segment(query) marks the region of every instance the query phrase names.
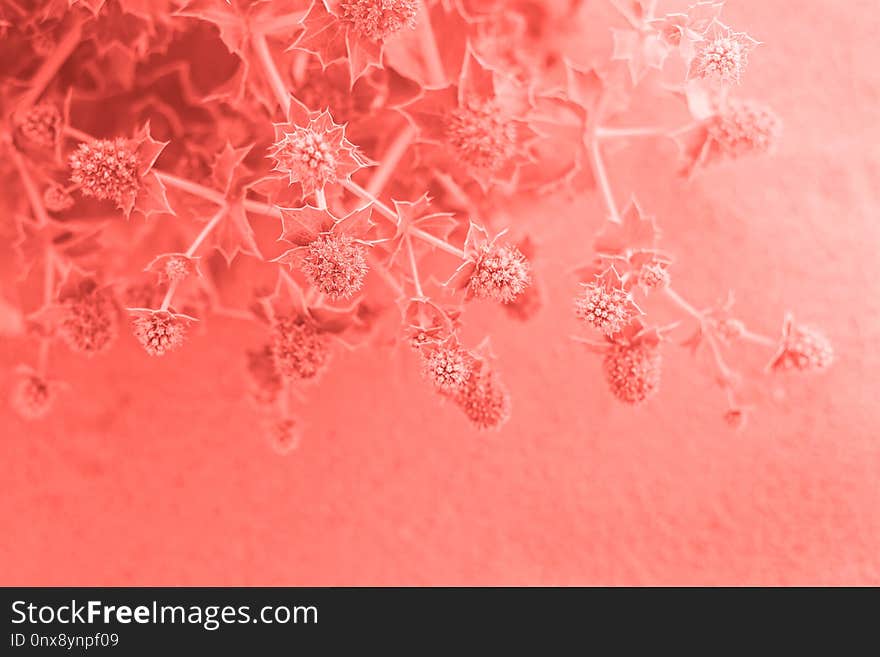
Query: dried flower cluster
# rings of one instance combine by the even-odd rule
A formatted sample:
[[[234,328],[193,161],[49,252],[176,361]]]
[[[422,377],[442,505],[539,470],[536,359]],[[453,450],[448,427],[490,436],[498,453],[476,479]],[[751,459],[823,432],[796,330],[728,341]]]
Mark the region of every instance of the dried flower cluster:
[[[488,341],[467,343],[462,328],[470,301],[496,303],[513,319],[529,321],[544,305],[532,240],[523,225],[509,225],[506,210],[524,197],[596,188],[607,210],[574,304],[577,316],[600,340],[582,340],[603,354],[603,375],[615,397],[633,405],[659,394],[662,347],[676,327],[651,325],[642,309],[648,296],[666,299],[699,327],[687,345],[707,344],[730,404],[724,418],[739,427],[744,412],[736,400],[737,376],[723,360],[722,350],[745,341],[777,348],[768,370],[822,370],[832,362],[832,349],[821,333],[787,321],[779,341],[755,334],[724,305],[700,311],[673,288],[674,260],[657,248],[658,230],[634,201],[620,211],[603,159],[605,141],[663,137],[679,143],[687,176],[726,159],[770,153],[780,137],[780,121],[768,107],[732,94],[759,42],[720,23],[721,2],[699,2],[686,13],[654,16],[652,2],[632,2],[611,28],[615,49],[596,68],[580,69],[564,49],[585,22],[583,3],[377,0],[188,0],[73,2],[38,0],[0,8],[0,37],[16,56],[0,62],[0,93],[9,112],[0,125],[1,163],[12,191],[1,199],[24,289],[41,291],[39,298],[23,296],[21,331],[38,347],[34,365],[19,370],[11,392],[12,406],[26,419],[46,416],[61,385],[49,377],[52,347],[58,339],[90,357],[113,349],[122,326],[154,357],[185,348],[195,322],[209,332],[211,316],[232,316],[264,326],[261,346],[241,345],[244,380],[271,447],[284,454],[298,446],[305,431],[297,407],[343,349],[399,345],[438,396],[479,429],[498,429],[511,417],[511,399]],[[667,129],[619,125],[630,97],[650,77],[682,103],[683,125]],[[683,66],[665,67],[675,57]]]

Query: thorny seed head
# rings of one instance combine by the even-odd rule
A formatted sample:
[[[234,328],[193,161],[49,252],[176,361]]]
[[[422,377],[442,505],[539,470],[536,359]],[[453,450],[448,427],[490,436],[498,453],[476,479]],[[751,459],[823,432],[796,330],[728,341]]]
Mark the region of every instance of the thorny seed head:
[[[517,137],[516,125],[505,118],[494,100],[483,100],[474,98],[466,102],[454,110],[447,119],[446,132],[447,140],[464,163],[476,169],[495,172],[501,169],[515,154]]]
[[[475,263],[475,268],[468,283],[470,291],[476,298],[489,298],[504,303],[511,302],[524,292],[531,282],[529,262],[515,246],[505,244],[484,246]]]
[[[418,12],[418,3],[414,0],[352,0],[341,4],[344,13],[342,17],[351,24],[354,30],[363,36],[375,42],[381,42],[405,28],[414,29],[416,24],[416,16]]]
[[[422,353],[424,374],[439,391],[446,393],[456,393],[462,390],[471,374],[473,358],[466,351],[456,344],[441,344],[425,348]]]
[[[186,336],[186,324],[184,320],[166,311],[156,311],[135,318],[133,322],[134,334],[148,354],[154,356],[160,356],[179,347],[183,342]]]
[[[294,126],[294,132],[285,133],[281,140],[275,143],[275,151],[273,156],[276,161],[276,169],[289,174],[291,182],[301,182],[305,187],[322,189],[325,184],[336,182],[338,162],[334,147],[329,143],[324,134],[313,129]]]
[[[669,285],[670,277],[668,270],[662,264],[656,263],[647,263],[641,267],[638,273],[638,285],[645,291],[660,289]]]
[[[40,103],[30,108],[23,116],[17,117],[16,122],[16,127],[24,145],[40,148],[51,148],[55,146],[61,134],[62,122],[61,113],[55,105],[50,103]]]
[[[365,246],[346,235],[325,234],[320,236],[309,244],[301,267],[308,281],[322,292],[334,300],[349,298],[362,288],[368,269]]]
[[[71,181],[77,185],[83,195],[103,200],[112,200],[118,207],[123,208],[137,195],[140,185],[138,170],[139,164],[137,155],[127,139],[117,138],[113,140],[97,140],[91,143],[81,143],[70,156]]]
[[[330,346],[327,336],[311,324],[299,318],[288,318],[284,317],[276,320],[272,333],[272,352],[277,370],[285,379],[310,380],[317,378],[324,370],[329,360]]]
[[[51,385],[41,376],[32,373],[28,373],[21,376],[15,383],[11,391],[10,402],[13,409],[18,415],[25,419],[32,420],[42,418],[49,412],[54,399],[54,395]]]
[[[173,256],[166,259],[163,271],[165,278],[172,283],[178,283],[183,281],[193,273],[193,269],[191,261],[187,258],[183,256]]]
[[[62,186],[52,182],[50,185],[46,187],[43,193],[43,201],[46,208],[49,212],[57,213],[65,211],[71,208],[75,203],[73,198]]]
[[[463,387],[454,398],[456,404],[460,407],[471,422],[479,429],[483,430],[500,428],[510,417],[511,403],[509,393],[496,374],[484,366],[473,371]]]
[[[700,77],[715,79],[728,84],[733,83],[738,84],[747,65],[749,52],[754,48],[755,42],[744,34],[736,33],[729,31],[703,43],[699,46],[692,66],[695,74]]]
[[[797,325],[792,327],[783,340],[778,354],[771,363],[770,368],[774,371],[787,371],[792,370],[805,371],[821,371],[830,367],[834,359],[834,353],[830,341],[820,332],[810,327]]]
[[[636,314],[631,293],[621,287],[609,289],[604,285],[597,283],[585,284],[583,294],[575,300],[575,312],[577,316],[608,336],[614,335],[623,329]]]
[[[275,364],[272,345],[266,344],[259,349],[247,351],[246,356],[247,360],[246,369],[249,380],[250,397],[256,406],[260,407],[269,406],[276,401],[283,387],[283,382]]]
[[[117,308],[111,295],[108,291],[85,286],[63,302],[64,313],[59,328],[61,337],[72,350],[89,355],[97,354],[107,349],[118,335],[118,321]]]
[[[606,354],[603,363],[603,371],[611,392],[621,401],[628,404],[638,404],[652,397],[659,390],[662,360],[660,351],[654,346],[643,344],[632,345],[614,344]]]
[[[750,101],[728,100],[718,113],[709,120],[707,127],[709,136],[718,146],[723,154],[732,158],[755,154],[764,154],[772,151],[778,142],[782,131],[782,122],[772,110],[761,104]]]

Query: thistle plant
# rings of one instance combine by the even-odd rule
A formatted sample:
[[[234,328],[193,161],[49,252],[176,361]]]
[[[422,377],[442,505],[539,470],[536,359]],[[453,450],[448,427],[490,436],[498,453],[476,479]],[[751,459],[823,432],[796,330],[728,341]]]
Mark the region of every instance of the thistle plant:
[[[0,36],[21,56],[0,63],[0,144],[11,191],[1,199],[21,277],[6,286],[40,290],[39,298],[22,294],[23,307],[0,306],[36,350],[32,361],[18,369],[9,397],[22,418],[44,418],[65,386],[52,377],[51,354],[58,341],[87,357],[102,357],[128,330],[149,357],[176,358],[194,332],[209,331],[213,316],[262,325],[262,340],[240,346],[242,382],[272,448],[287,454],[309,436],[297,411],[345,349],[392,347],[408,358],[438,398],[438,413],[456,409],[478,429],[499,429],[515,414],[503,371],[487,340],[469,344],[462,329],[471,303],[497,304],[510,318],[526,322],[543,308],[539,269],[532,260],[540,235],[507,220],[505,209],[527,196],[595,191],[605,204],[605,217],[587,217],[598,231],[594,245],[586,246],[574,311],[587,333],[578,340],[602,354],[601,371],[614,397],[633,406],[661,396],[661,355],[686,322],[697,327],[685,345],[708,350],[727,403],[723,416],[733,427],[743,424],[737,377],[723,353],[735,341],[768,349],[768,372],[825,370],[833,361],[832,348],[820,332],[787,319],[779,338],[757,334],[725,304],[703,309],[681,296],[674,258],[660,249],[657,222],[635,202],[638,190],[617,190],[605,167],[609,143],[668,139],[679,145],[686,177],[724,161],[771,153],[781,134],[780,120],[759,101],[738,98],[734,90],[760,52],[758,41],[720,22],[721,2],[699,2],[686,13],[654,16],[652,2],[614,2],[613,51],[592,69],[573,65],[560,34],[575,38],[583,18],[579,3],[390,0],[291,0],[163,0],[154,3],[38,1],[0,6]],[[671,127],[617,125],[635,90],[676,70],[678,79],[651,87],[682,104],[690,119]],[[682,315],[681,323],[660,325],[643,309],[646,298],[661,298]]]

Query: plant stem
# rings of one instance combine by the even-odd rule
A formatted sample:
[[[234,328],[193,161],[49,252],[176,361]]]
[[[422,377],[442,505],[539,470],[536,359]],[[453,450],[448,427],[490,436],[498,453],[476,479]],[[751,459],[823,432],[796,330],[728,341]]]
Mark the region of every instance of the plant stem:
[[[314,195],[315,195],[316,205],[319,210],[327,210],[327,205],[326,196],[323,189],[316,189]]]
[[[419,25],[425,37],[419,41],[422,43],[422,52],[425,58],[429,77],[428,84],[434,86],[443,86],[446,82],[446,77],[445,68],[441,59],[436,38],[430,19],[430,14],[427,6],[425,2],[420,2],[421,13],[425,21]]]
[[[407,120],[403,129],[398,132],[395,138],[384,153],[379,166],[373,170],[373,174],[365,188],[368,192],[376,196],[380,194],[393,174],[401,159],[416,136],[416,130]]]
[[[362,199],[370,202],[378,210],[379,214],[396,224],[400,223],[396,212],[374,195],[350,179],[341,181],[342,186],[346,189]]]
[[[755,344],[772,348],[777,345],[777,341],[770,337],[747,330],[745,330],[741,336],[742,339]]]
[[[407,233],[457,258],[462,260],[466,259],[466,255],[464,251],[429,233],[418,228],[410,227]]]
[[[260,62],[276,97],[286,116],[289,114],[290,106],[291,105],[290,94],[280,74],[269,49],[265,34],[263,33],[254,33],[252,36],[252,42],[257,53]]]
[[[9,144],[8,152],[10,152],[14,164],[20,177],[30,204],[33,213],[38,225],[43,226],[47,225],[50,220],[42,200],[41,196],[21,154],[12,144]]]
[[[161,170],[153,169],[153,173],[165,184],[199,197],[219,205],[225,205],[226,201],[225,196],[219,192],[210,188]]]
[[[665,286],[663,289],[664,294],[674,303],[688,314],[698,320],[702,326],[705,322],[705,318],[703,313],[698,310],[673,289],[669,286]]]
[[[418,298],[424,298],[424,294],[422,288],[419,275],[416,261],[410,235],[407,233],[404,237],[414,284],[416,292]]]
[[[618,224],[622,223],[616,204],[614,200],[613,194],[599,148],[598,141],[595,136],[590,139],[588,150],[593,171],[605,205],[609,214],[609,220]]]
[[[603,127],[601,126],[596,128],[595,134],[597,138],[602,139],[640,137],[650,137],[662,135],[665,131],[661,128],[648,126],[640,127]]]
[[[698,310],[668,285],[663,290],[665,295],[676,305],[685,312],[699,321],[701,330],[711,351],[714,363],[721,377],[722,388],[729,389],[737,376],[724,360],[722,352],[712,328],[706,321],[704,313]]]
[[[32,107],[61,67],[79,44],[82,34],[82,20],[77,17],[72,25],[55,47],[51,54],[42,62],[39,68],[30,80],[29,88],[19,100],[17,104],[16,113],[20,114],[25,112]]]
[[[208,236],[225,216],[228,208],[224,205],[211,219],[203,228],[191,244],[185,253],[188,258],[192,258],[197,250]]]

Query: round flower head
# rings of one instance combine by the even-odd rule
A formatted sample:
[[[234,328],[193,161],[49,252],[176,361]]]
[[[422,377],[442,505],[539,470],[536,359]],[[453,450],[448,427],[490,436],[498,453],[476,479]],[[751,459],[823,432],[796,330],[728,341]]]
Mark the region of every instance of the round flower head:
[[[277,163],[276,168],[289,174],[291,182],[300,182],[312,188],[323,188],[326,183],[336,181],[337,160],[333,148],[323,134],[312,129],[295,126],[293,133],[285,133],[281,141],[276,143],[277,150],[274,156]]]
[[[147,353],[153,356],[160,356],[179,347],[183,342],[186,336],[187,323],[186,319],[167,311],[160,310],[147,312],[136,316],[133,323],[135,336]]]
[[[310,283],[332,299],[349,298],[361,289],[368,269],[365,249],[363,245],[347,235],[322,234],[308,245],[301,267],[303,272]]]
[[[514,246],[489,244],[482,248],[475,262],[475,266],[468,283],[470,293],[477,298],[487,298],[506,303],[511,302],[524,292],[531,282],[529,263],[520,251]]]
[[[60,185],[53,183],[44,189],[43,197],[43,201],[46,208],[49,212],[63,212],[74,206],[74,198]]]
[[[656,346],[643,343],[633,345],[627,344],[615,344],[606,353],[603,363],[603,371],[611,392],[621,401],[628,404],[638,404],[652,397],[660,387],[662,357]]]
[[[46,103],[33,106],[22,116],[16,118],[16,126],[21,139],[25,145],[40,148],[53,148],[61,135],[62,121],[61,113],[55,105]]]
[[[272,351],[277,370],[285,379],[310,380],[317,378],[325,369],[330,356],[330,345],[327,336],[308,322],[300,318],[281,318],[275,321],[272,334]]]
[[[274,356],[271,344],[267,344],[257,350],[251,350],[246,353],[247,361],[246,370],[250,384],[250,396],[255,405],[259,407],[269,406],[276,401],[283,387],[283,382],[275,364]]]
[[[638,284],[643,290],[647,291],[659,289],[668,286],[670,279],[669,271],[662,264],[654,263],[647,263],[640,268],[638,272]]]
[[[99,140],[89,143],[81,143],[70,156],[71,181],[77,185],[83,195],[103,200],[112,200],[120,209],[129,206],[137,195],[140,186],[138,157],[129,140],[118,138],[111,140]]]
[[[575,309],[576,315],[606,335],[610,336],[622,330],[637,314],[637,309],[633,302],[632,294],[622,287],[610,287],[600,282],[584,284],[584,292],[575,302]]]
[[[30,420],[42,418],[49,412],[54,398],[54,392],[50,383],[44,378],[32,372],[25,372],[15,383],[11,392],[10,402],[14,411],[23,418]]]
[[[473,360],[468,352],[455,343],[444,343],[424,347],[422,353],[424,374],[439,391],[446,393],[455,393],[463,389],[471,374]]]
[[[456,402],[471,422],[479,429],[483,430],[499,428],[509,420],[511,404],[509,393],[495,373],[484,365],[473,371],[464,386],[454,398]]]
[[[691,64],[690,76],[695,77],[715,79],[726,84],[738,84],[747,65],[749,53],[758,43],[743,33],[736,33],[726,28],[716,30],[715,35],[700,43],[695,56]]]
[[[463,162],[472,168],[494,172],[500,170],[515,154],[517,146],[516,126],[505,119],[494,100],[471,99],[454,110],[447,119],[446,135],[448,142]]]
[[[164,277],[169,281],[173,283],[178,283],[184,280],[192,274],[192,266],[191,262],[188,258],[181,256],[174,256],[168,258],[164,264],[163,273]]]
[[[61,337],[72,350],[90,355],[100,353],[109,347],[118,334],[118,318],[116,305],[109,291],[96,288],[93,282],[87,282],[63,301],[63,313],[59,328]]]
[[[833,363],[834,353],[830,341],[821,333],[811,327],[796,325],[791,318],[787,318],[783,330],[783,336],[778,352],[769,365],[769,369],[776,371],[787,371],[791,370],[806,371],[819,371],[827,369]]]
[[[405,28],[413,29],[415,25],[415,20],[418,10],[418,3],[414,0],[352,0],[341,4],[344,13],[343,18],[351,24],[353,29],[359,34],[375,42],[380,42]]]
[[[772,151],[778,142],[782,131],[782,123],[776,114],[766,106],[750,101],[729,100],[707,124],[708,135],[724,155],[733,158],[754,154],[764,154]]]

